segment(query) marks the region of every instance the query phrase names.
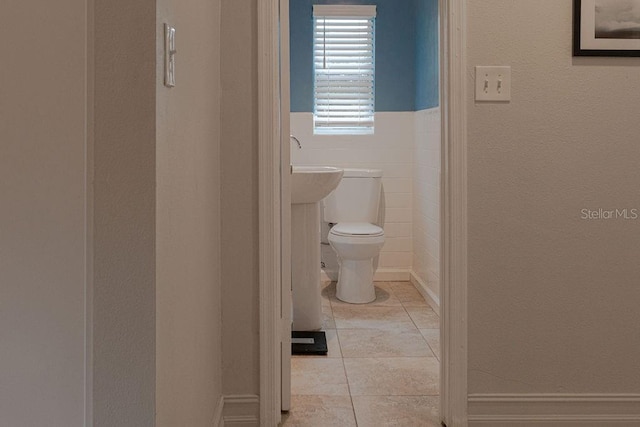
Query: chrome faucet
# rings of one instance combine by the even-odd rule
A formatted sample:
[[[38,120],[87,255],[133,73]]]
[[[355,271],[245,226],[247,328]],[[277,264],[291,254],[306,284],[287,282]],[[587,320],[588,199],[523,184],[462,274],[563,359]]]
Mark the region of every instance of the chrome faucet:
[[[290,135],[290,139],[295,141],[297,143],[298,149],[302,149],[302,146],[299,140],[299,139],[292,135]]]

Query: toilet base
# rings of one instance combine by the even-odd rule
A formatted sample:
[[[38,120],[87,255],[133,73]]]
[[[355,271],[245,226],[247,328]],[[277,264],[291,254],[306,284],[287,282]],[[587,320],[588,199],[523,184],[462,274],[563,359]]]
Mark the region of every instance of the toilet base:
[[[364,260],[339,260],[340,264],[337,287],[336,297],[340,300],[349,303],[359,304],[370,303],[376,299],[375,288],[373,282],[374,269],[373,268],[373,259],[366,259]]]

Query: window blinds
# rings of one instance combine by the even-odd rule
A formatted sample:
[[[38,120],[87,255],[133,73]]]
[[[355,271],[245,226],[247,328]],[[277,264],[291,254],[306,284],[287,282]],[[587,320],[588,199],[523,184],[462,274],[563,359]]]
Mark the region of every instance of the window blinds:
[[[374,125],[374,76],[375,72],[374,49],[374,20],[376,12],[375,6],[350,6],[336,5],[326,6],[314,5],[314,95],[315,99],[314,116],[314,133],[352,134],[357,133],[373,133]]]

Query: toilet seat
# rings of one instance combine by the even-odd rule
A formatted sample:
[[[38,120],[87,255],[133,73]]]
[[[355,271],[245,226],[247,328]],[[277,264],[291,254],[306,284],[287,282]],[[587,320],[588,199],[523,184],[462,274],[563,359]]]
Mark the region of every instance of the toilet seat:
[[[351,237],[375,237],[384,236],[384,232],[382,228],[370,223],[358,222],[346,222],[342,223],[339,223],[332,227],[330,231],[334,236]]]

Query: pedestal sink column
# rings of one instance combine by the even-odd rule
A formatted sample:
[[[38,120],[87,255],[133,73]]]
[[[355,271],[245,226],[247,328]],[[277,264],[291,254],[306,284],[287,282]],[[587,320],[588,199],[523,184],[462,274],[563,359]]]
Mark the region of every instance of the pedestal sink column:
[[[320,201],[336,188],[340,181],[344,170],[333,167],[321,166],[292,166],[292,189],[291,194],[292,206],[292,227],[291,231],[292,241],[292,287],[293,331],[309,331],[322,329],[322,316],[320,280]]]
[[[306,203],[302,204],[292,204],[292,255],[292,265],[293,331],[308,331],[321,329],[322,323],[322,312],[320,292],[320,264],[321,260],[320,247],[320,203]]]

